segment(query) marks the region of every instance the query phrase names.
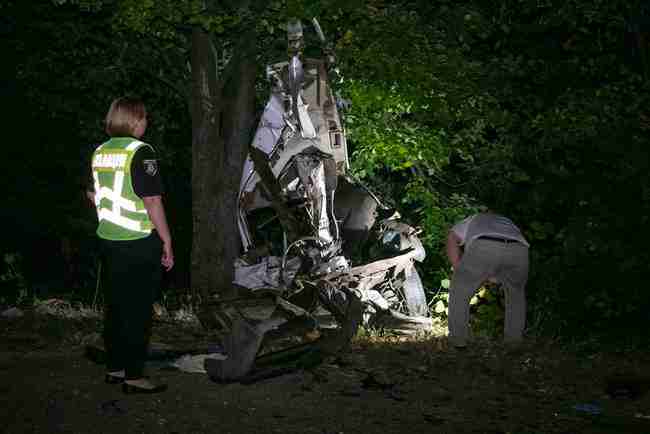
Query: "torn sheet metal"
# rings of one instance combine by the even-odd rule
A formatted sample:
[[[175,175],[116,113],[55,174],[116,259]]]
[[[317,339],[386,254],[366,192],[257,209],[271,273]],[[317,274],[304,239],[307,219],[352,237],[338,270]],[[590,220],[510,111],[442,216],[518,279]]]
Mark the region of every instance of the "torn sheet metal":
[[[288,260],[282,269],[282,259],[275,256],[269,256],[261,259],[259,263],[248,265],[241,259],[236,262],[235,267],[235,278],[233,283],[242,287],[254,290],[262,288],[282,288],[292,283],[301,264],[300,258],[295,257]]]
[[[277,257],[266,257],[253,264],[239,263],[236,267],[235,284],[253,290],[274,288],[284,292],[285,297],[302,290],[294,287],[294,281],[326,282],[326,286],[342,291],[337,297],[354,295],[377,311],[387,311],[394,308],[406,315],[428,316],[428,309],[423,287],[414,265],[425,258],[425,252],[414,228],[399,220],[399,212],[389,213],[372,192],[345,175],[348,163],[345,135],[338,109],[328,78],[328,57],[319,59],[305,58],[302,52],[304,47],[303,28],[298,21],[289,25],[290,56],[286,61],[267,66],[267,77],[271,85],[271,91],[251,146],[264,152],[273,176],[278,180],[282,197],[298,222],[304,222],[307,233],[301,233],[297,239],[289,239],[286,231],[282,242],[286,243],[284,258],[279,262]],[[264,204],[258,197],[262,182],[249,158],[242,173],[241,192],[254,194],[244,207],[240,202],[239,223],[244,252],[257,246],[251,234],[250,225],[256,226],[256,221],[249,221],[251,211]],[[381,248],[383,256],[365,264],[352,266],[351,257],[363,243],[375,241]],[[282,266],[291,254],[294,266]],[[343,187],[341,199],[337,201],[339,183]]]
[[[323,58],[306,58],[303,53],[304,44],[302,24],[293,21],[288,27],[289,59],[267,66],[267,77],[271,85],[270,94],[251,145],[255,163],[250,157],[243,168],[238,205],[238,225],[245,257],[236,262],[234,283],[254,296],[266,293],[273,295],[257,306],[239,307],[240,302],[222,301],[220,311],[225,317],[224,345],[230,354],[227,360],[206,359],[205,364],[211,377],[219,381],[239,378],[250,370],[268,332],[272,330],[288,330],[301,321],[320,330],[331,329],[324,324],[334,319],[339,338],[328,349],[337,348],[349,341],[362,322],[371,327],[393,327],[401,331],[426,330],[431,324],[423,285],[415,267],[426,255],[416,229],[400,220],[399,213],[384,206],[370,190],[346,175],[348,161],[346,137],[328,76],[333,58],[331,51],[324,49]],[[262,212],[272,213],[276,218],[269,220],[268,215],[256,222]],[[300,339],[303,328],[298,327],[294,339]]]
[[[191,354],[184,355],[175,360],[170,363],[170,366],[174,367],[184,372],[191,373],[200,373],[205,374],[206,372],[204,365],[206,359],[223,360],[227,359],[227,355],[220,353],[214,353],[210,354],[189,355]]]
[[[390,309],[390,306],[387,300],[383,297],[379,291],[373,290],[365,290],[361,292],[361,302],[367,303],[371,305],[377,310],[382,310],[386,311]]]

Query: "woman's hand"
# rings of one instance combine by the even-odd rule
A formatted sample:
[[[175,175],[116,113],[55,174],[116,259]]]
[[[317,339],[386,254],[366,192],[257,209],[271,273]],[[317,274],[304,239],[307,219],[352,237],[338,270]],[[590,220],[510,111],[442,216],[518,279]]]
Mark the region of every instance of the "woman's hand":
[[[151,220],[159,236],[163,243],[163,250],[161,260],[162,264],[168,272],[174,265],[174,260],[171,237],[163,205],[161,195],[149,196],[142,198],[144,205]]]
[[[170,271],[174,264],[174,257],[171,242],[166,242],[168,243],[163,243],[163,250],[162,254],[161,263],[166,271]]]

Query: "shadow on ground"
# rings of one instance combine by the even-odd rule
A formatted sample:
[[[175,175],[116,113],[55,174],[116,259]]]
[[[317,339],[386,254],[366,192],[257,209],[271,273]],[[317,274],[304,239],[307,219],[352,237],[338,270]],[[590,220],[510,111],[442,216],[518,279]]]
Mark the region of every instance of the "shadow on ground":
[[[249,385],[212,383],[206,375],[171,371],[158,364],[149,366],[149,375],[170,385],[168,392],[153,396],[124,396],[118,387],[103,383],[103,367],[83,357],[86,342],[100,326],[96,320],[75,321],[28,315],[19,319],[0,319],[0,431],[8,433],[378,433],[650,433],[650,394],[646,390],[649,354],[624,351],[605,353],[575,354],[548,342],[530,341],[516,352],[505,349],[498,343],[483,339],[463,352],[448,348],[445,337],[411,338],[357,338],[349,351],[313,368]],[[197,329],[169,323],[156,325],[155,337],[173,346],[190,346],[207,338]]]

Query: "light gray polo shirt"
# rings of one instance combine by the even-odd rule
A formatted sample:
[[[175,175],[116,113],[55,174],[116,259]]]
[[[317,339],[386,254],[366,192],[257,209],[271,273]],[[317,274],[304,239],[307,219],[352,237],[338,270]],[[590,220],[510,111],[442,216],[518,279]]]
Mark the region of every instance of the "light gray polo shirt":
[[[518,241],[529,247],[529,244],[522,234],[519,228],[509,219],[501,215],[490,213],[480,213],[468,217],[455,225],[451,229],[454,233],[461,241],[460,245],[467,249],[473,241],[482,236],[508,239]]]

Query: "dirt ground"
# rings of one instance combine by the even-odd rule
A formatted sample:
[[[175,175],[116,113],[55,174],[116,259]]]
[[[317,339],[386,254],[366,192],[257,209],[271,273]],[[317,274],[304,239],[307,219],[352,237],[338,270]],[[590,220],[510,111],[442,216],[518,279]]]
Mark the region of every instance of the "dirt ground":
[[[646,392],[650,354],[637,352],[583,353],[569,352],[550,342],[529,342],[520,350],[512,353],[497,342],[482,340],[463,352],[448,348],[444,337],[410,338],[357,338],[351,350],[309,371],[302,371],[248,385],[214,383],[204,374],[193,374],[161,368],[160,363],[148,366],[148,373],[157,380],[169,384],[169,391],[158,395],[122,395],[120,387],[103,383],[103,367],[84,357],[84,347],[99,329],[98,320],[70,320],[28,313],[22,318],[0,320],[0,433],[26,433],[396,433],[650,433],[650,393]],[[173,323],[156,323],[154,339],[188,348],[207,339],[200,330]],[[615,376],[623,383],[607,393],[607,381]]]

